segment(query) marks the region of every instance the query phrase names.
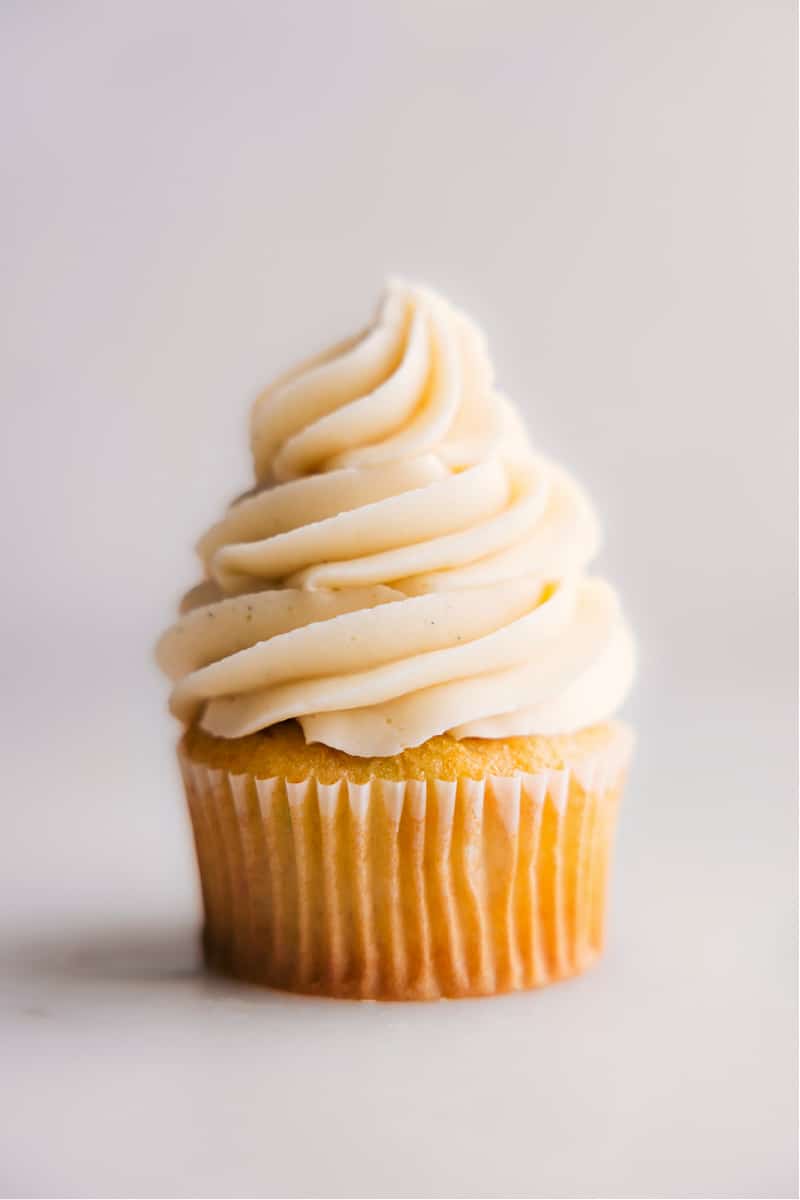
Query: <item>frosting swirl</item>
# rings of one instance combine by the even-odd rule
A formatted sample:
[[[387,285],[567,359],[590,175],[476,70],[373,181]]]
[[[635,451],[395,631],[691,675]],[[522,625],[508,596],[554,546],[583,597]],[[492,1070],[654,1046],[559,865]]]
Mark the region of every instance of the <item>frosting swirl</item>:
[[[582,573],[600,544],[597,523],[586,497],[566,473],[534,452],[513,408],[495,389],[484,337],[468,319],[428,289],[393,283],[368,329],[283,375],[256,400],[250,421],[256,483],[197,544],[206,579],[184,598],[181,618],[159,641],[157,660],[173,681],[171,711],[221,737],[238,737],[295,717],[309,741],[321,741],[355,755],[390,755],[447,730],[456,737],[568,732],[609,717],[624,699],[633,673],[633,645],[609,585]]]

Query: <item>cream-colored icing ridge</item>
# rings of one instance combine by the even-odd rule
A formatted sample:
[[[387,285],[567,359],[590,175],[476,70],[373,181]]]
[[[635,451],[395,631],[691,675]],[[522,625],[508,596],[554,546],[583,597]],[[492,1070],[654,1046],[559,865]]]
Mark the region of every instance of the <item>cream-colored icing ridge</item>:
[[[157,659],[174,683],[171,706],[176,715],[222,737],[238,737],[292,717],[299,720],[307,738],[362,756],[391,755],[447,730],[459,738],[571,732],[610,717],[623,701],[633,674],[633,646],[610,586],[584,573],[599,544],[597,521],[584,494],[565,472],[534,452],[516,412],[495,390],[484,338],[467,318],[427,289],[391,284],[370,328],[283,376],[256,400],[250,424],[257,486],[199,541],[206,580],[185,598],[180,619],[160,640]]]

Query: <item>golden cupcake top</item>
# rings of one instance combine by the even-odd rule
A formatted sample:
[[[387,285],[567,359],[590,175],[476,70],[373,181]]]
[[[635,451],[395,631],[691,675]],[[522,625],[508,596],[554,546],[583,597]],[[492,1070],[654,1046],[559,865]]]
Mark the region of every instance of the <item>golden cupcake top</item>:
[[[496,389],[484,337],[469,319],[428,289],[393,282],[367,329],[283,375],[257,399],[250,423],[256,483],[197,544],[205,579],[185,597],[180,618],[159,641],[158,660],[174,683],[170,706],[177,717],[221,738],[240,738],[294,717],[307,739],[361,757],[391,756],[446,732],[458,739],[570,733],[609,718],[622,703],[633,675],[633,647],[612,588],[585,572],[599,545],[598,524],[586,496],[566,473],[534,451],[515,409]]]

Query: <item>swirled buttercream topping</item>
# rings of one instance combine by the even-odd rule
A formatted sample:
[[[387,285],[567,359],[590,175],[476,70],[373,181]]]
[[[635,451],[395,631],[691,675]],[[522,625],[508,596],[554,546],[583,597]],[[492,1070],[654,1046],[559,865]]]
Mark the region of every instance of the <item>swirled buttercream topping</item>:
[[[206,578],[183,599],[180,619],[159,640],[158,661],[173,681],[171,707],[176,716],[226,738],[242,736],[295,717],[308,738],[360,756],[390,755],[447,731],[459,738],[571,732],[611,716],[628,691],[633,671],[633,646],[610,586],[584,573],[599,544],[597,522],[585,496],[568,474],[535,452],[515,411],[495,389],[484,337],[466,317],[428,289],[393,283],[368,329],[284,375],[256,400],[250,424],[256,483],[197,544]]]

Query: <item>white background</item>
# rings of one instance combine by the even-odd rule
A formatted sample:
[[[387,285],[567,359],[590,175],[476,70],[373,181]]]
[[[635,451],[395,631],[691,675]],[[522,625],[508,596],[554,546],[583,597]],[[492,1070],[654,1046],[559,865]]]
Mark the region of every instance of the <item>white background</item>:
[[[795,5],[781,0],[535,0],[93,3],[6,2],[2,8],[0,237],[4,281],[1,469],[4,779],[0,866],[0,1188],[5,1196],[348,1196],[781,1197],[796,1194],[795,722]],[[387,271],[429,281],[486,327],[501,386],[522,406],[538,445],[570,466],[595,497],[608,534],[600,569],[618,584],[640,643],[640,676],[628,711],[640,738],[619,837],[610,945],[602,966],[583,980],[535,995],[433,1006],[363,1006],[287,998],[205,979],[195,961],[197,894],[162,682],[151,663],[151,645],[195,573],[191,543],[248,481],[247,405],[271,375],[368,318]]]

